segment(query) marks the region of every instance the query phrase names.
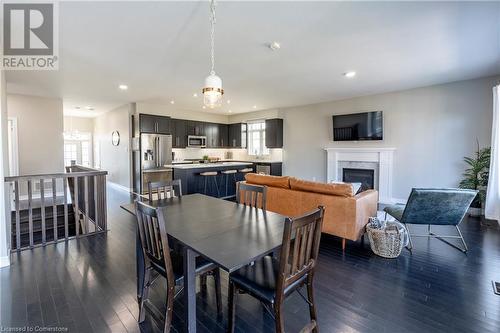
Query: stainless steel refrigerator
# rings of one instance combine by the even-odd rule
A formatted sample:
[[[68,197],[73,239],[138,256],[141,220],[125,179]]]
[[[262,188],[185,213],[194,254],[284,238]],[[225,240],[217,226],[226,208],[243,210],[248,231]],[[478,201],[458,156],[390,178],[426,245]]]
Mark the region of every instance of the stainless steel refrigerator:
[[[142,193],[146,193],[148,189],[148,182],[153,182],[167,180],[172,180],[173,175],[172,168],[165,166],[172,164],[172,136],[168,135],[150,134],[142,133],[140,138],[141,178],[141,183]]]

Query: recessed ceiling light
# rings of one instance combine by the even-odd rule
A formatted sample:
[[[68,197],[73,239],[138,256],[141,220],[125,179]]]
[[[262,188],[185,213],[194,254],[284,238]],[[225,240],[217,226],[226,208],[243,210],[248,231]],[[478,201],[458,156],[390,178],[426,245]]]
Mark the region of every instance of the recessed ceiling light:
[[[227,104],[230,104],[231,102],[231,100],[227,100]]]
[[[206,109],[206,106],[204,105],[203,104],[202,109]]]
[[[171,99],[170,104],[175,104],[175,102],[176,101],[172,100]]]
[[[91,106],[87,106],[86,109],[90,111],[94,110],[95,109]]]
[[[229,113],[232,113],[232,110],[228,110]]]
[[[280,43],[276,41],[272,41],[274,42],[269,43],[269,48],[274,51],[279,50],[281,47]]]
[[[195,93],[194,92],[193,97],[197,98],[195,97],[198,97],[198,95],[199,94]]]
[[[253,105],[253,109],[256,109],[258,107],[255,105]]]
[[[127,90],[128,88],[128,86],[123,84],[120,84],[119,87],[120,90]]]
[[[343,75],[348,78],[352,78],[356,76],[356,72],[354,71],[348,71],[350,72],[345,72]]]
[[[82,109],[80,108],[82,107],[78,106],[73,107],[78,110],[78,109]]]

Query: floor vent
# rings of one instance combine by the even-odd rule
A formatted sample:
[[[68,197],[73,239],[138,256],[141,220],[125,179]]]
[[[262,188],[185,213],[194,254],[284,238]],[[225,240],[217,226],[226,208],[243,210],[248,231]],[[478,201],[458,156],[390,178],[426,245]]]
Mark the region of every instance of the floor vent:
[[[493,289],[495,294],[500,295],[500,282],[492,281]]]

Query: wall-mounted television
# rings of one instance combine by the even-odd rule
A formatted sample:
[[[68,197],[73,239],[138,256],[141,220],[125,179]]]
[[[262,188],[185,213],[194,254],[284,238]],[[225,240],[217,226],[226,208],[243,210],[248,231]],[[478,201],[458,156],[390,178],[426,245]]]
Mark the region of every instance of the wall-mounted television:
[[[382,111],[374,111],[372,112],[368,112],[340,115],[333,115],[333,141],[349,141],[372,140],[383,140],[383,115]]]

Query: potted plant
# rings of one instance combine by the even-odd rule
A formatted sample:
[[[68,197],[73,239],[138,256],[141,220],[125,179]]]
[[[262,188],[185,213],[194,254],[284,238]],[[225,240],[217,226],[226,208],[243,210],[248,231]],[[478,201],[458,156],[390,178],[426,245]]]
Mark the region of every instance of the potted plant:
[[[479,148],[479,142],[477,142],[477,150],[475,153],[474,157],[464,157],[464,161],[467,165],[467,168],[463,174],[463,178],[459,184],[459,188],[478,190],[478,194],[472,203],[469,211],[472,216],[479,216],[482,214],[486,197],[486,188],[487,190],[489,172],[491,147]]]
[[[209,163],[209,156],[208,155],[204,155],[203,158],[203,163]]]

